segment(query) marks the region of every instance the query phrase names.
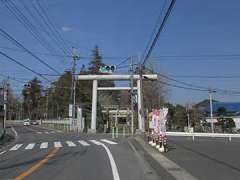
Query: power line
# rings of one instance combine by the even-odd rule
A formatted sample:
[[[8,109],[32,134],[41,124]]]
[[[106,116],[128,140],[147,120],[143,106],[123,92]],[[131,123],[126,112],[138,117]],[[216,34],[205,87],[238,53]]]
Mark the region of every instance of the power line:
[[[26,82],[14,77],[5,75],[4,74],[0,74],[0,76],[5,78],[8,79],[15,81],[19,83],[26,83]]]
[[[54,42],[55,42],[56,45],[60,47],[59,48],[62,50],[60,46],[59,45],[61,44],[53,37],[55,37],[54,34],[50,34],[46,29],[45,30],[44,23],[42,23],[41,19],[45,20],[44,18],[37,8],[34,6],[33,1],[31,1],[35,10],[35,11],[40,17],[40,22],[39,20],[31,10],[26,4],[24,1],[24,0],[22,2],[22,4],[24,8],[27,12],[32,18],[35,21],[33,22],[38,22],[39,26],[46,35]]]
[[[9,11],[17,20],[20,24],[22,24],[25,28],[42,46],[43,47],[50,52],[55,51],[47,41],[43,38],[41,34],[38,30],[28,19],[16,6],[11,0],[2,0],[5,6]]]
[[[162,57],[171,58],[175,58],[177,57],[180,58],[178,57],[183,58],[197,58],[202,57],[200,58],[205,57],[240,57],[240,54],[234,53],[230,53],[226,54],[206,54],[190,55],[160,55],[156,57],[150,57],[153,59],[164,58]]]
[[[50,20],[40,3],[39,1],[36,1],[38,6],[35,6],[35,5],[32,0],[32,6],[35,10],[35,11],[38,15],[49,31],[48,33],[45,29],[46,34],[53,40],[53,41],[65,55],[68,54],[66,46],[66,44],[62,42],[62,38],[56,29],[54,28],[53,24]],[[51,35],[49,34],[50,32],[51,34]],[[60,38],[58,37],[60,36]]]
[[[118,64],[115,66],[117,67],[129,61],[131,57],[128,57],[122,61]]]
[[[164,17],[162,22],[157,32],[155,37],[152,42],[149,49],[148,50],[146,55],[143,59],[142,63],[144,66],[146,62],[150,56],[152,52],[152,50],[153,50],[160,35],[160,34],[162,31],[164,27],[169,16],[174,5],[176,0],[171,0],[171,2]]]
[[[59,38],[61,43],[62,40],[63,46],[65,46],[66,49],[68,49],[67,46],[68,48],[67,44],[64,39],[56,28],[55,24],[51,21],[48,15],[46,10],[44,9],[43,4],[42,6],[39,0],[36,0],[36,1],[38,4],[42,12],[46,18],[46,19],[49,24],[51,28],[52,26],[53,32],[54,30],[56,34]]]
[[[1,28],[0,27],[0,32],[2,33],[4,37],[11,41],[11,42],[17,46],[22,49],[36,59],[41,63],[56,73],[60,74],[56,69],[52,67],[47,63],[33,53],[31,51],[24,47],[24,46],[11,36],[5,31]]]
[[[8,59],[13,62],[24,68],[33,73],[39,76],[49,82],[52,83],[52,81],[51,81],[47,78],[45,77],[41,74],[37,72],[26,66],[20,62],[4,53],[0,51],[0,54]]]
[[[220,75],[219,76],[213,75],[214,76],[207,75],[209,76],[199,75],[168,75],[168,76],[176,78],[189,78],[204,79],[233,79],[240,78],[240,75],[228,75],[224,76]]]
[[[69,57],[67,58],[71,57],[72,59],[72,55],[57,54],[47,53],[35,51],[30,51],[33,53],[46,56],[64,57]],[[102,59],[115,60],[117,60],[122,59],[127,57],[121,56],[102,56]],[[4,49],[16,52],[25,52],[24,50],[13,48],[10,47],[0,46],[0,49]],[[90,59],[93,57],[89,56],[80,56],[81,59]]]
[[[179,88],[187,90],[200,91],[204,92],[208,92],[208,90],[201,89],[188,87],[181,86],[173,84],[168,83],[160,80],[156,81],[163,84],[164,84],[168,86]]]
[[[236,94],[240,94],[240,91],[234,90],[223,89],[217,88],[210,88],[197,85],[188,83],[174,79],[175,78],[171,78],[165,75],[159,73],[155,73],[158,75],[171,81],[173,81],[181,84],[185,86],[181,86],[173,84],[168,83],[161,81],[164,83],[169,86],[177,87],[179,88],[193,90],[205,91],[207,92],[212,91],[216,91],[216,93],[222,93],[236,95]],[[153,71],[147,68],[145,69],[147,69],[153,72]]]
[[[167,0],[164,0],[164,2],[161,9],[159,17],[158,16],[157,21],[154,28],[152,33],[151,34],[149,41],[147,44],[147,45],[143,54],[144,56],[146,54],[149,47],[151,43],[152,39],[153,39],[159,24],[162,19],[162,16],[165,8],[167,4]]]
[[[69,57],[67,58],[72,57],[71,55],[57,54],[47,53],[34,51],[30,51],[33,53],[46,56],[61,57]],[[16,52],[26,52],[23,50],[9,47],[6,47],[0,46],[0,49],[4,49]]]

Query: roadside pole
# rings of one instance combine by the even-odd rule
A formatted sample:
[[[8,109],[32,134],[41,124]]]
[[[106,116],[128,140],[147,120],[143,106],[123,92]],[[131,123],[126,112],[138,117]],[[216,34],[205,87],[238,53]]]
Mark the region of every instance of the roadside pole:
[[[49,97],[49,93],[47,89],[46,100],[46,115],[45,113],[46,117],[46,121],[48,118],[48,107]]]
[[[190,132],[190,126],[191,128],[190,124],[190,120],[189,109],[189,105],[187,103],[186,108],[187,118],[188,122],[187,120],[188,124],[188,132]]]
[[[210,107],[210,111],[211,123],[211,132],[214,133],[214,129],[213,118],[213,111],[212,98],[212,93],[216,92],[210,89],[209,92]]]
[[[75,54],[74,49],[73,50],[73,54],[72,56],[73,60],[72,75],[72,80],[71,95],[71,103],[73,104],[72,109],[72,119],[75,119],[75,115],[76,101],[76,81],[75,77],[76,69],[76,61],[79,60],[79,56]]]
[[[131,94],[130,92],[131,96],[131,133],[134,134],[134,105],[133,98],[134,94],[133,85],[133,58],[131,57],[130,71],[131,75]]]
[[[115,137],[118,138],[118,110],[119,112],[118,108],[116,111],[115,118]]]
[[[141,125],[140,130],[142,130],[142,132],[145,132],[145,120],[144,113],[143,98],[143,67],[140,63],[140,95],[141,103],[140,101],[141,106],[140,113],[141,121],[141,123],[142,127]]]
[[[6,126],[7,112],[7,99],[8,85],[4,85],[3,92],[4,90],[4,118],[3,125],[4,135],[6,130]]]

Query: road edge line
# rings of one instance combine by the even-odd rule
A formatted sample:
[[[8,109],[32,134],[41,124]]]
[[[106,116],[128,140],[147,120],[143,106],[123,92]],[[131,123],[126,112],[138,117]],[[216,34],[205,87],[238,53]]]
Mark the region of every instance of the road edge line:
[[[18,134],[14,127],[11,126],[11,130],[14,132],[16,140],[18,138]]]
[[[109,158],[112,171],[113,176],[113,180],[120,180],[119,174],[118,171],[117,166],[114,159],[112,154],[109,148],[104,144],[100,142],[99,142],[100,144],[99,145],[103,147],[107,153],[107,154]]]

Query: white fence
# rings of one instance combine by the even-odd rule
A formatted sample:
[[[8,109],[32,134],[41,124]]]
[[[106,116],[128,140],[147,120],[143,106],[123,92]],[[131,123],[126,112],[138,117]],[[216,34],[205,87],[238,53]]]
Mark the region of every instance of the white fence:
[[[70,119],[66,119],[62,120],[42,120],[42,122],[40,123],[45,124],[63,124],[68,125],[72,124],[72,120]]]
[[[49,126],[53,128],[61,129],[64,130],[69,131],[73,131],[82,132],[84,128],[85,124],[84,123],[84,118],[80,119],[75,119],[68,118],[64,119],[57,119],[59,120],[55,119],[43,120],[42,119],[41,124]]]
[[[240,134],[232,134],[216,133],[196,133],[180,132],[167,132],[165,133],[169,136],[173,136],[192,137],[193,141],[195,138],[196,137],[208,137],[223,138],[228,138],[230,142],[232,138],[240,138]]]

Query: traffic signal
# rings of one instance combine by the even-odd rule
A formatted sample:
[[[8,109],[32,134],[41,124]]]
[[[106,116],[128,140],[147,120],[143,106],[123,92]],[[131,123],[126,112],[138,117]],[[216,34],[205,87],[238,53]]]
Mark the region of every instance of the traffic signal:
[[[108,66],[110,65],[105,65],[107,66],[102,66],[99,68],[99,72],[104,73],[108,73],[109,74],[113,73],[116,69],[116,66],[114,65]]]
[[[23,85],[25,86],[23,87],[27,88],[31,88],[31,84],[29,83]]]

